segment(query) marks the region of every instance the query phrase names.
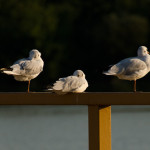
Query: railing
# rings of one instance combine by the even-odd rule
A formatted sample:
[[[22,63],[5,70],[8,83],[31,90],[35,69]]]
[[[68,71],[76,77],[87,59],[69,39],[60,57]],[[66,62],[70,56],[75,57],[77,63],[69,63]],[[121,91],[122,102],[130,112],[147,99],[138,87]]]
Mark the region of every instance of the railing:
[[[33,93],[0,93],[0,105],[88,105],[88,116],[89,122],[88,120],[89,134],[89,150],[111,150],[111,105],[150,105],[150,93],[137,92],[135,93],[89,93],[73,94],[59,95],[48,93],[37,93],[31,92]]]

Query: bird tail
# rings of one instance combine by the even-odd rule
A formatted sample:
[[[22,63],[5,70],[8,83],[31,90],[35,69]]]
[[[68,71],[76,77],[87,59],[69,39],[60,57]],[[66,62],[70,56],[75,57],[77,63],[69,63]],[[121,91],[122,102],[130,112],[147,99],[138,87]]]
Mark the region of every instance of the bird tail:
[[[103,74],[108,75],[115,75],[117,73],[111,72],[109,69],[108,71],[104,71]]]
[[[14,69],[10,68],[0,68],[0,71],[1,73],[5,73],[5,71],[12,71]]]
[[[0,68],[0,72],[3,73],[10,75],[20,75],[17,73],[13,72],[13,68]]]
[[[63,90],[57,90],[53,89],[53,86],[49,85],[48,85],[44,91],[46,92],[55,93],[59,95],[63,95],[67,93],[63,92],[61,91]]]
[[[46,91],[53,91],[53,87],[50,85],[49,84],[46,88]]]

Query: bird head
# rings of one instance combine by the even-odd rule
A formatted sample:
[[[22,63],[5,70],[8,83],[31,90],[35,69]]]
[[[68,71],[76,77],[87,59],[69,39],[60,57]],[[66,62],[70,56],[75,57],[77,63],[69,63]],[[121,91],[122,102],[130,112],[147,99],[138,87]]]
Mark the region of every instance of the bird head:
[[[30,51],[29,54],[29,58],[34,59],[32,58],[37,59],[41,57],[41,54],[38,50],[34,49]]]
[[[76,70],[73,74],[74,76],[81,77],[85,77],[85,75],[82,70]]]
[[[148,50],[146,46],[140,46],[138,49],[137,54],[138,52],[138,56],[145,56],[149,54]]]

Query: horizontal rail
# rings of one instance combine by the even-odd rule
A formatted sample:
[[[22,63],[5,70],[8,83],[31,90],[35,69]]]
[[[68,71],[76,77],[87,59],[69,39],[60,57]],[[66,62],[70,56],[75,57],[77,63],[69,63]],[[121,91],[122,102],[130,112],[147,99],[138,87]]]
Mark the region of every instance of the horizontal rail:
[[[5,92],[4,93],[0,93],[0,105],[150,105],[150,92],[140,92],[132,93],[134,92],[129,93],[127,92],[123,93],[115,92],[96,92],[82,93],[74,94],[58,95],[53,93],[43,92],[20,93],[15,93]]]

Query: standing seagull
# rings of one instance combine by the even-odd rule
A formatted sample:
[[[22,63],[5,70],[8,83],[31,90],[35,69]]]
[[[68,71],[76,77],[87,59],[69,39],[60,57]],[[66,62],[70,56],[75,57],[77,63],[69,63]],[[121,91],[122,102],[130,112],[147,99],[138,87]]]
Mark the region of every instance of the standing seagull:
[[[136,92],[136,80],[141,78],[145,76],[150,70],[150,56],[148,50],[147,52],[147,47],[143,46],[140,46],[138,49],[137,53],[137,57],[135,57],[127,58],[112,66],[108,71],[104,72],[103,73],[107,75],[112,75],[116,76],[120,79],[129,80],[134,80],[134,92]]]
[[[85,73],[84,75],[83,71],[79,70],[76,70],[73,74],[72,76],[68,76],[68,77],[61,78],[53,84],[53,86],[49,89],[47,90],[51,90],[58,94],[65,94],[70,92],[75,93],[80,93],[85,91],[88,86],[88,83],[85,78]]]
[[[16,80],[19,81],[28,81],[28,91],[29,93],[30,85],[30,80],[36,78],[43,70],[44,63],[42,59],[41,58],[41,54],[38,50],[34,49],[30,51],[29,56],[28,58],[24,58],[17,61],[11,66],[9,67],[11,68],[1,68],[0,70],[1,72],[9,75],[13,75]]]

